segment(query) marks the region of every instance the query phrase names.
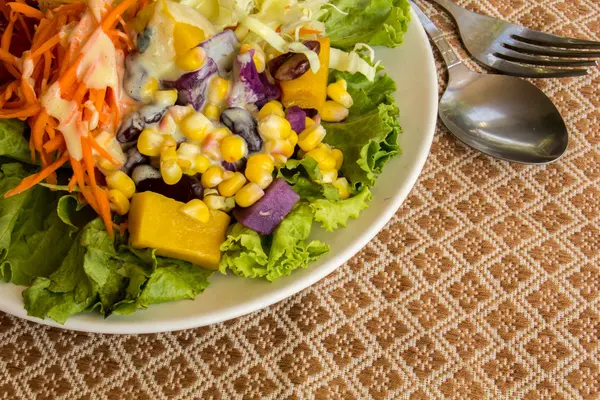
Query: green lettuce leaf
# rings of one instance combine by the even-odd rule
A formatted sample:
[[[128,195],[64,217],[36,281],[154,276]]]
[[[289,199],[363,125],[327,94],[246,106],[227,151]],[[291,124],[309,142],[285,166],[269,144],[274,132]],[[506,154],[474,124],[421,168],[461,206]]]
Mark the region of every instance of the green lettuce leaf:
[[[306,268],[309,262],[328,252],[330,247],[319,241],[306,242],[312,228],[313,215],[307,203],[300,203],[281,223],[270,237],[261,237],[258,233],[239,224],[235,224],[231,229],[226,240],[221,247],[223,254],[219,270],[224,274],[229,269],[236,275],[248,278],[257,278],[264,277],[270,281],[289,275],[296,268]]]
[[[349,218],[357,219],[361,211],[369,207],[368,201],[370,201],[372,197],[368,188],[364,188],[362,192],[355,196],[345,200],[335,201],[331,201],[323,199],[319,199],[311,202],[310,207],[314,214],[314,220],[322,223],[322,227],[328,231],[333,231],[341,227],[346,227]]]
[[[24,162],[31,163],[30,152],[28,143],[23,134],[26,126],[26,123],[17,119],[4,119],[0,121],[0,156],[4,156]]]
[[[331,81],[342,78],[348,82],[348,91],[352,95],[354,102],[347,120],[342,123],[324,123],[327,133],[324,142],[344,152],[344,162],[341,169],[342,174],[348,179],[356,192],[360,192],[364,186],[369,187],[374,185],[377,176],[382,170],[386,162],[401,151],[398,145],[398,136],[402,131],[398,120],[399,110],[392,95],[396,88],[395,82],[388,76],[377,76],[374,82],[369,82],[363,75],[334,72],[330,77]]]
[[[106,317],[113,313],[122,314],[129,314],[140,308],[146,308],[151,304],[184,299],[192,299],[209,285],[208,278],[214,273],[183,261],[157,257],[153,250],[141,251],[124,246],[116,247],[115,240],[109,237],[101,220],[97,218],[86,225],[79,233],[59,268],[47,277],[39,277],[23,293],[25,307],[29,315],[41,318],[49,317],[60,323],[64,323],[71,315],[84,311],[98,310]]]
[[[403,35],[407,31],[410,18],[410,6],[408,0],[333,0],[331,3],[348,14],[344,15],[332,7],[323,8],[325,12],[320,19],[325,23],[327,34],[331,37],[331,46],[342,49],[352,49],[356,43],[365,43],[375,46],[379,45],[390,47],[396,47],[402,43]]]
[[[20,163],[2,164],[0,178],[0,225],[0,278],[18,285],[28,285],[34,278],[47,276],[57,269],[67,254],[72,243],[70,235],[74,227],[65,222],[63,218],[76,214],[74,204],[62,204],[61,211],[63,217],[59,216],[57,209],[60,202],[60,194],[37,186],[20,194],[5,199],[2,195],[17,185],[21,179],[30,173]]]
[[[277,177],[285,179],[300,197],[307,200],[313,200],[321,198],[332,200],[338,200],[340,197],[337,189],[331,183],[320,184],[315,181],[322,181],[322,176],[317,162],[312,158],[306,157],[300,160],[291,159],[286,162],[285,166],[279,169],[277,173]]]

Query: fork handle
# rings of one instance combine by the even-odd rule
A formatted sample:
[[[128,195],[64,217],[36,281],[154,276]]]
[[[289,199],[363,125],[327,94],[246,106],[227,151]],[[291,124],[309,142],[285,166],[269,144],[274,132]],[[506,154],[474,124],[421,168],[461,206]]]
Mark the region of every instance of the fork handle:
[[[435,25],[421,10],[415,3],[411,1],[412,7],[419,19],[423,27],[430,37],[432,41],[437,47],[441,54],[449,70],[455,67],[463,65],[459,58],[445,39],[442,33]]]

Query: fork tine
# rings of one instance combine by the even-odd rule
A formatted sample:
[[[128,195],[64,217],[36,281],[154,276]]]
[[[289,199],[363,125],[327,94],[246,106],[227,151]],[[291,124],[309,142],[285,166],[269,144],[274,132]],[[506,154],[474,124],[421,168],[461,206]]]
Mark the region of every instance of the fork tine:
[[[568,38],[551,34],[540,32],[525,28],[522,28],[518,33],[511,35],[513,39],[527,43],[543,46],[548,46],[565,48],[594,49],[600,49],[600,42],[580,39]]]
[[[598,65],[594,60],[576,60],[554,59],[542,56],[534,56],[513,51],[507,48],[494,53],[494,55],[505,60],[528,64],[537,65],[556,67],[588,67]]]
[[[585,69],[562,69],[546,67],[538,67],[527,65],[523,65],[510,61],[497,58],[490,66],[495,69],[510,75],[533,78],[571,77],[587,75],[588,71]]]
[[[576,50],[578,49],[570,50],[560,49],[541,46],[531,44],[514,40],[503,44],[504,47],[517,52],[555,57],[574,58],[596,58],[600,57],[600,51]]]

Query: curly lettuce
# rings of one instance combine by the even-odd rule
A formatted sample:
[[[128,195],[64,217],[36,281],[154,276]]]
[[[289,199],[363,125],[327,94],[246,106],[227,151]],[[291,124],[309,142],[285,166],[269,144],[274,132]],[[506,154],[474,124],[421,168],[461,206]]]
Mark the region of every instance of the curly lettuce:
[[[350,218],[356,219],[360,216],[361,211],[369,207],[368,201],[372,199],[371,193],[368,188],[364,188],[361,193],[353,197],[344,200],[334,201],[323,199],[318,199],[310,203],[310,207],[314,214],[315,221],[320,222],[322,227],[326,230],[331,232],[342,227],[346,227],[347,223]]]

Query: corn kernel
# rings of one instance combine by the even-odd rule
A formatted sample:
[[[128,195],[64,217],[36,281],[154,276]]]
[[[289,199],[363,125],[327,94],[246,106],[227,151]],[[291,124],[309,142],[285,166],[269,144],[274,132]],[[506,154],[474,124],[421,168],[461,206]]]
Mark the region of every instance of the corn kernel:
[[[308,128],[307,128],[298,135],[298,145],[303,151],[307,152],[317,147],[321,143],[324,138],[326,134],[325,128],[321,125],[316,125],[316,124]]]
[[[222,139],[220,148],[223,159],[228,162],[236,162],[245,157],[247,152],[247,146],[245,140],[241,137],[237,135],[231,135]]]
[[[292,130],[289,121],[282,116],[275,114],[270,114],[264,118],[259,121],[258,128],[259,132],[263,138],[268,139],[278,139],[287,138]]]
[[[254,154],[248,158],[246,169],[246,176],[251,180],[248,176],[248,172],[259,171],[267,171],[268,173],[272,173],[274,166],[274,162],[273,157],[267,154],[257,153],[259,154]]]
[[[311,126],[316,124],[316,122],[312,119],[308,117],[306,117],[305,120],[305,128],[307,128]]]
[[[212,195],[204,197],[204,201],[209,209],[214,210],[221,210],[225,209],[226,206],[225,197],[217,195]]]
[[[156,91],[159,89],[159,85],[158,81],[154,78],[149,78],[147,82],[146,82],[142,85],[141,90],[140,97],[141,95],[142,100],[147,101],[151,99]]]
[[[123,193],[128,199],[134,195],[136,187],[134,182],[125,172],[118,170],[112,172],[108,175],[106,177],[107,186],[111,189],[116,189]]]
[[[202,223],[208,223],[210,220],[210,211],[208,206],[202,200],[198,199],[192,199],[187,203],[180,207],[179,211],[185,214],[189,217]]]
[[[130,206],[130,201],[120,190],[116,189],[112,189],[108,191],[109,199],[110,209],[120,215],[124,215],[128,213]]]
[[[161,153],[164,149],[169,148],[176,149],[177,145],[177,143],[175,139],[170,135],[163,135],[163,141],[161,149]]]
[[[331,149],[331,154],[335,160],[335,169],[338,170],[342,167],[344,158],[343,152],[341,150],[337,149]]]
[[[223,196],[228,197],[234,196],[246,183],[246,179],[244,175],[240,172],[235,172],[232,177],[220,183],[218,186],[219,193]]]
[[[201,47],[194,47],[182,55],[176,58],[175,62],[177,66],[181,69],[185,71],[194,71],[200,69],[204,64],[206,60],[206,54],[205,50]]]
[[[106,158],[101,157],[97,157],[97,164],[99,168],[104,173],[111,171],[117,170],[119,167],[106,159]]]
[[[182,132],[185,137],[191,140],[197,141],[201,141],[205,138],[207,133],[213,126],[212,122],[201,113],[192,113],[185,117],[182,121],[180,127]]]
[[[176,160],[161,161],[160,166],[160,171],[164,182],[169,185],[174,185],[180,181],[182,177],[183,173],[181,168]]]
[[[264,173],[261,178],[260,178],[253,183],[255,183],[263,190],[270,186],[270,185],[273,181],[273,177],[272,174],[270,174]]]
[[[235,174],[235,172],[228,170],[224,170],[223,175],[223,180],[227,180],[232,178]]]
[[[177,150],[177,156],[181,166],[181,160],[186,160],[190,162],[190,168],[195,165],[196,157],[200,154],[201,150],[200,147],[192,143],[184,142],[179,147]]]
[[[176,102],[178,97],[178,93],[176,89],[169,90],[159,90],[154,93],[153,98],[154,103],[157,104],[167,106],[173,106]]]
[[[342,177],[337,179],[332,183],[334,187],[336,187],[338,190],[339,195],[341,199],[346,199],[350,197],[350,186],[346,178]]]
[[[161,120],[159,123],[159,131],[164,135],[171,135],[171,136],[175,134],[177,130],[177,124],[174,119],[170,114],[166,114]]]
[[[138,139],[137,146],[139,152],[144,155],[152,157],[159,156],[164,139],[164,137],[158,131],[152,128],[145,128],[141,133]]]
[[[340,122],[346,119],[349,114],[349,110],[342,105],[332,100],[327,100],[323,106],[320,111],[321,119],[327,122]]]
[[[205,188],[213,188],[223,181],[223,175],[224,171],[221,166],[211,166],[202,174],[201,179],[202,186]]]
[[[249,183],[246,185],[236,193],[235,198],[236,203],[241,207],[248,207],[252,205],[257,201],[264,196],[264,191],[255,183]]]
[[[229,211],[236,207],[235,198],[233,197],[227,197],[225,200],[225,209],[224,207],[223,211]]]
[[[163,147],[162,152],[161,150],[160,160],[161,162],[174,161],[176,162],[178,160],[178,156],[175,147]]]
[[[284,139],[271,139],[266,142],[264,146],[264,152],[272,154],[270,155],[278,154],[282,155],[288,158],[292,156],[294,152],[294,148],[288,140]]]
[[[168,108],[167,114],[170,115],[177,124],[181,123],[182,120],[189,115],[195,112],[195,110],[191,105],[183,106],[176,105]]]
[[[220,143],[225,138],[231,135],[232,135],[232,133],[228,128],[224,127],[221,127],[214,130],[209,133],[210,140],[214,140]]]
[[[210,104],[220,105],[224,103],[229,92],[231,84],[230,81],[217,76],[217,77],[212,78],[208,88],[208,100]]]
[[[291,130],[290,133],[290,134],[287,139],[292,147],[294,150],[299,140],[298,135],[295,131]]]
[[[194,168],[195,166],[195,171],[202,174],[207,171],[209,167],[210,168],[211,164],[210,160],[204,155],[197,155],[195,159]]]
[[[353,100],[351,96],[347,91],[347,85],[345,80],[339,80],[338,82],[328,85],[327,90],[327,94],[331,99],[340,104],[346,108],[350,108],[353,104]]]
[[[215,188],[211,188],[209,189],[204,189],[203,194],[204,197],[210,196],[215,195],[213,196],[217,196],[219,195],[219,191]]]
[[[335,181],[337,179],[338,175],[338,171],[334,169],[329,169],[331,170],[321,170],[322,177],[321,182],[322,183],[331,183]]]
[[[285,165],[287,161],[287,157],[284,156],[280,154],[273,154],[274,164],[277,169],[281,168]]]
[[[310,157],[317,161],[319,168],[325,170],[334,169],[336,162],[335,158],[331,155],[329,150],[326,148],[316,148],[306,153],[305,157]]]
[[[285,114],[283,110],[283,106],[280,102],[276,100],[272,100],[265,104],[260,110],[258,115],[258,119],[261,120],[272,114],[278,115],[285,118]]]
[[[218,105],[210,104],[210,103],[205,106],[204,113],[206,117],[212,120],[219,121],[220,119],[221,114],[221,110]]]

